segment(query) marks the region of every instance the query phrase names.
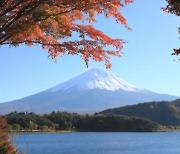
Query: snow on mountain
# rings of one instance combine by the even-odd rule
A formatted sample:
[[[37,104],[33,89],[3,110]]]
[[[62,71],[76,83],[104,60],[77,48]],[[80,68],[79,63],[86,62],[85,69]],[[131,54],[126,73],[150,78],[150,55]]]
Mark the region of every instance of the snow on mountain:
[[[101,89],[104,90],[108,90],[112,91],[121,90],[135,92],[142,91],[142,89],[139,89],[132,85],[119,78],[113,74],[107,71],[99,69],[92,69],[88,71],[66,82],[50,89],[49,90],[48,92],[55,92],[60,90],[65,91],[74,87],[78,88],[80,90]]]
[[[180,97],[168,95],[155,93],[150,91],[138,88],[130,84],[119,78],[110,72],[99,69],[92,69],[72,79],[37,94],[13,101],[4,103],[0,103],[0,114],[5,114],[9,113],[13,111],[22,112],[49,113],[53,111],[61,111],[81,113],[85,114],[86,113],[92,113],[101,111],[109,108],[113,108],[122,106],[126,105],[130,105],[143,102],[154,101],[170,101],[176,99]]]

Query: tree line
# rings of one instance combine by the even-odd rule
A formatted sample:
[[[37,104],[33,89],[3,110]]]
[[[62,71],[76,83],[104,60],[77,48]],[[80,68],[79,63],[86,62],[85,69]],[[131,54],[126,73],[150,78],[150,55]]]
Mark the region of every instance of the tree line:
[[[38,115],[34,113],[18,113],[14,112],[5,116],[7,120],[8,124],[8,130],[25,131],[59,131],[64,130],[85,131],[131,131],[135,132],[148,131],[153,131],[157,130],[160,126],[160,125],[156,123],[146,119],[126,116],[111,114],[99,114],[97,113],[93,115],[80,115],[75,113],[59,112],[53,112],[49,114]]]

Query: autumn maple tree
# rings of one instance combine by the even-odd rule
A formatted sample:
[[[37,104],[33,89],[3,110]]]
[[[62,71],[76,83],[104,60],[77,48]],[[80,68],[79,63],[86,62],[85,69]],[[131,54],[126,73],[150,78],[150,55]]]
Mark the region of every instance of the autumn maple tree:
[[[106,35],[101,31],[94,28],[92,23],[96,21],[96,15],[101,14],[107,18],[112,17],[118,22],[122,23],[127,29],[129,29],[125,19],[121,13],[121,9],[126,5],[132,2],[134,0],[0,0],[0,46],[7,44],[11,46],[16,46],[23,43],[29,46],[37,44],[41,44],[43,49],[47,49],[51,58],[55,59],[58,55],[71,54],[80,54],[87,64],[88,64],[89,57],[97,61],[104,61],[107,68],[111,66],[109,59],[110,59],[110,55],[120,56],[124,41],[120,39],[114,39]],[[72,40],[72,37],[75,32],[80,36],[77,40]],[[111,48],[106,47],[111,45]]]
[[[174,14],[178,16],[180,16],[180,0],[166,0],[168,3],[167,7],[164,9],[164,11]],[[180,53],[180,48],[178,49],[174,49],[174,51],[173,55],[179,55]],[[180,32],[180,27],[178,28],[179,30],[179,34]]]
[[[17,152],[16,148],[12,145],[9,139],[9,135],[7,127],[7,123],[5,119],[5,117],[4,119],[1,115],[0,117],[0,154],[16,154]]]

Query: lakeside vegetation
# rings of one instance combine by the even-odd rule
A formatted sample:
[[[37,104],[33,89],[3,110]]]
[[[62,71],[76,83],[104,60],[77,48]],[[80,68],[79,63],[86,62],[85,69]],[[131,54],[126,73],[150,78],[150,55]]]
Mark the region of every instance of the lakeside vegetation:
[[[8,126],[9,130],[20,131],[18,132],[29,131],[45,131],[43,132],[50,131],[103,131],[114,131],[135,132],[149,132],[161,130],[163,126],[149,120],[141,118],[131,117],[119,115],[111,114],[104,114],[84,115],[80,115],[75,113],[59,112],[53,112],[49,114],[38,115],[34,113],[18,113],[14,112],[5,116],[8,122]]]
[[[4,116],[7,120],[8,124],[8,129],[12,131],[25,132],[44,132],[61,131],[65,132],[74,131],[104,131],[135,132],[141,132],[164,131],[180,131],[180,99],[170,102],[163,101],[157,102],[142,103],[140,104],[132,105],[111,109],[105,110],[99,113],[92,115],[80,115],[76,113],[60,112],[54,112],[47,114],[40,115],[33,113],[19,112],[21,113],[13,112]]]
[[[15,146],[10,142],[9,137],[9,133],[6,126],[7,126],[7,122],[6,122],[5,118],[0,116],[0,154],[16,154],[17,152],[17,150]]]

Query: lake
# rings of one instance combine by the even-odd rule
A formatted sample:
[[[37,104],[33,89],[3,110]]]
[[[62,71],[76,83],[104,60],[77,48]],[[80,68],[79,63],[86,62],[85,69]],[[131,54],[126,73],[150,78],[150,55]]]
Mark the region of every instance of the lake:
[[[70,133],[24,133],[15,135],[15,141],[14,143],[21,152],[26,151],[27,154],[180,154],[180,132],[167,132],[145,133],[140,133],[104,132],[74,132]]]

